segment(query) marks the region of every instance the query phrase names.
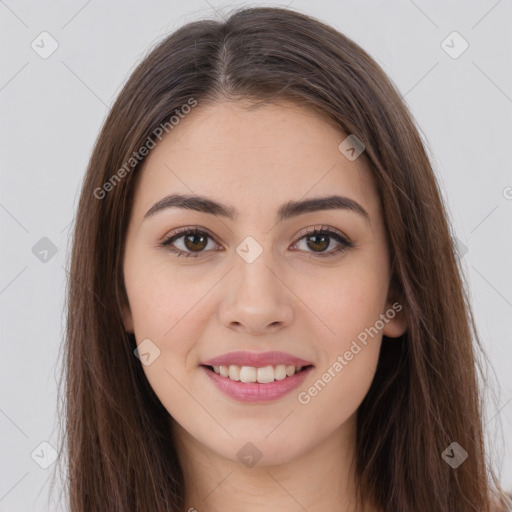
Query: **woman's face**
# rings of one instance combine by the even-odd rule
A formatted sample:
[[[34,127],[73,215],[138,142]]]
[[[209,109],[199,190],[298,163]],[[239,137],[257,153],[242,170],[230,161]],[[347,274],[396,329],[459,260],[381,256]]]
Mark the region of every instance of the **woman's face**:
[[[284,464],[336,435],[354,439],[355,412],[369,389],[376,369],[382,334],[395,337],[405,332],[404,316],[388,294],[390,280],[388,251],[377,192],[362,157],[354,159],[352,151],[337,147],[348,136],[309,110],[286,103],[248,110],[243,102],[228,102],[195,107],[147,156],[137,183],[124,254],[124,277],[129,304],[123,312],[126,328],[135,335],[144,372],[153,389],[186,438],[225,458],[248,463],[247,454],[260,464]],[[159,202],[172,195],[184,195],[191,198],[166,204]],[[326,203],[309,201],[333,196],[341,197]]]

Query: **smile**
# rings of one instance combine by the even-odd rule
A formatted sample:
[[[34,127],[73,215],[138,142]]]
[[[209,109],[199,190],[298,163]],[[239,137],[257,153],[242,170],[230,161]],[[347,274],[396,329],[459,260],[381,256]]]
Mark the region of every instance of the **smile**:
[[[261,367],[230,365],[216,365],[207,367],[217,374],[234,381],[238,381],[246,383],[253,382],[257,382],[261,384],[270,383],[276,381],[280,381],[292,376],[296,373],[301,372],[304,366],[284,365],[268,366]]]
[[[249,403],[267,402],[276,400],[284,396],[300,386],[313,369],[313,365],[301,367],[283,365],[260,367],[253,367],[232,365],[219,367],[200,365],[201,368],[215,388],[228,397],[240,402]]]

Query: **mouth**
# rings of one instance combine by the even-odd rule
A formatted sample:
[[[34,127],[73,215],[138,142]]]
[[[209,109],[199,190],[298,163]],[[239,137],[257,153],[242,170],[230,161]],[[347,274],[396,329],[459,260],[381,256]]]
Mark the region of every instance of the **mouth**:
[[[304,383],[308,376],[314,370],[314,365],[310,364],[301,366],[278,364],[274,366],[269,365],[261,367],[240,366],[232,364],[228,365],[208,365],[202,364],[200,366],[211,384],[226,396],[240,403],[271,403],[285,396]]]
[[[268,384],[277,381],[284,381],[298,374],[309,371],[314,365],[297,366],[293,365],[286,365],[269,365],[262,367],[231,365],[200,365],[213,373],[228,380],[244,383],[251,383]]]

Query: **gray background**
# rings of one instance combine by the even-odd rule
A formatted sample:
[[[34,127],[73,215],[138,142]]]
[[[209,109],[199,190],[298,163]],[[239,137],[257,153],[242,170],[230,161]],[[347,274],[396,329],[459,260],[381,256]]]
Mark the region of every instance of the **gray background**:
[[[0,288],[1,326],[0,439],[0,512],[46,510],[50,470],[39,466],[52,452],[43,442],[56,446],[58,437],[56,416],[58,361],[64,326],[64,298],[69,230],[81,183],[93,144],[110,105],[134,67],[152,45],[179,26],[203,16],[226,15],[230,6],[255,5],[286,5],[271,2],[223,3],[216,0],[164,1],[25,1],[0,0],[1,57],[0,70],[1,189],[0,194],[1,259]],[[502,387],[494,401],[487,402],[486,431],[494,463],[504,485],[512,490],[512,264],[512,181],[510,148],[512,141],[512,0],[451,2],[402,0],[393,2],[319,1],[293,0],[290,6],[326,21],[356,41],[371,54],[397,84],[418,123],[435,168],[455,227],[480,333],[495,374],[490,374],[492,387]],[[45,30],[59,43],[56,51],[44,60],[30,45]],[[470,44],[465,52],[453,59],[441,44],[455,30]],[[446,41],[457,54],[462,48],[461,40]]]

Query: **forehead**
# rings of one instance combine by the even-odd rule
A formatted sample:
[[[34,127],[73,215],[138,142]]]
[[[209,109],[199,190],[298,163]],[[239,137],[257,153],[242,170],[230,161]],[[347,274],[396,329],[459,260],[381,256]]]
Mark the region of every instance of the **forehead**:
[[[310,109],[286,102],[254,108],[247,102],[219,102],[203,106],[199,104],[176,125],[148,154],[138,177],[134,214],[141,218],[153,203],[172,192],[205,195],[234,206],[240,213],[240,217],[258,217],[271,210],[276,211],[285,201],[336,194],[347,196],[360,203],[372,216],[379,208],[378,195],[369,171],[362,157],[350,162],[337,147],[347,136],[342,130]]]

